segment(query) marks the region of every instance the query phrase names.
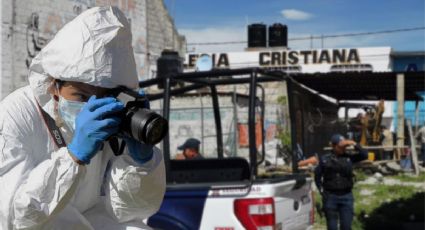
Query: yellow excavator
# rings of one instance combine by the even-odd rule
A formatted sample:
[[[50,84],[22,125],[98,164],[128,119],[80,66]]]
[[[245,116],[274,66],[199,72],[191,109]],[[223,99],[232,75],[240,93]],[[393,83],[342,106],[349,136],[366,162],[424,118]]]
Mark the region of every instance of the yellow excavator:
[[[382,117],[385,110],[384,104],[384,100],[380,100],[374,107],[367,107],[365,115],[360,115],[349,122],[352,129],[361,133],[360,138],[360,145],[380,145],[381,139],[381,127]]]

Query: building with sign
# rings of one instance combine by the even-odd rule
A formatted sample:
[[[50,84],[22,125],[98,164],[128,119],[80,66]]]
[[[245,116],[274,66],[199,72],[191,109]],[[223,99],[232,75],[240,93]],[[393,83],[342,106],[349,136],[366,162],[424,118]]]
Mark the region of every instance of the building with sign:
[[[304,50],[273,49],[261,51],[234,52],[224,53],[216,53],[206,54],[210,56],[212,60],[214,68],[237,68],[254,67],[279,69],[291,72],[306,73],[313,73],[359,71],[367,71],[382,72],[391,71],[391,47],[373,47],[371,48],[330,49]],[[205,54],[186,54],[185,63],[185,68],[189,71],[195,68],[197,58]]]
[[[279,70],[282,70],[288,73],[308,73],[312,74],[321,73],[368,72],[403,72],[407,71],[416,72],[425,70],[425,52],[395,52],[389,47],[366,47],[364,48],[332,49],[298,50],[290,50],[285,48],[261,49],[255,51],[220,53],[194,54],[186,54],[185,59],[185,67],[186,71],[195,71],[198,58],[202,56],[210,56],[213,68],[236,68],[255,67]],[[416,121],[412,114],[416,113],[416,102],[406,101],[406,118],[412,119],[416,125]],[[424,124],[425,120],[425,104],[420,101],[418,105],[419,117],[418,125]],[[387,109],[384,116],[389,117],[393,117],[398,107],[391,102],[386,102]],[[354,116],[358,111],[352,110],[349,115]],[[417,92],[423,97],[425,92]]]

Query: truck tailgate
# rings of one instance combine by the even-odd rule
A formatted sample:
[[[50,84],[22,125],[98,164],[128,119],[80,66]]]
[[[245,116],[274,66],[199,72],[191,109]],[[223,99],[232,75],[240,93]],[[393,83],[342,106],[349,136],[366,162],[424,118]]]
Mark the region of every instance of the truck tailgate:
[[[313,206],[311,187],[312,180],[308,178],[303,182],[298,184],[296,179],[277,181],[279,180],[262,183],[254,184],[246,196],[247,191],[243,189],[229,189],[211,190],[205,204],[200,229],[245,229],[238,218],[235,214],[235,200],[272,198],[274,201],[275,229],[285,229],[289,230],[300,229],[310,229],[312,224]]]
[[[308,229],[312,227],[311,219],[313,203],[311,189],[312,178],[298,177],[300,178],[293,177],[289,178],[280,178],[256,180],[251,187],[241,187],[225,188],[216,186],[193,188],[183,187],[180,189],[175,187],[171,190],[167,190],[166,196],[159,212],[149,220],[148,224],[157,229],[196,229],[227,230],[246,229],[241,220],[241,212],[236,205],[239,201],[268,201],[267,211],[266,215],[273,215],[273,224],[270,224],[270,228],[261,228],[264,229]],[[262,214],[265,209],[259,205],[248,208],[246,213]]]

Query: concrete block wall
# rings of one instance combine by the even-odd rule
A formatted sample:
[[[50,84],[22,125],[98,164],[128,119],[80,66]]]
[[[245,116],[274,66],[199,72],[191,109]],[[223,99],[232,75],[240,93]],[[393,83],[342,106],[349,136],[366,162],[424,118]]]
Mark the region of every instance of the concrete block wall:
[[[2,0],[0,4],[1,14],[1,33],[0,100],[14,90],[27,84],[28,67],[32,59],[48,42],[61,27],[83,11],[93,6],[112,5],[119,7],[126,15],[131,22],[133,37],[133,46],[140,79],[146,79],[154,76],[154,72],[149,70],[156,68],[149,65],[155,65],[157,56],[164,48],[173,48],[180,51],[183,47],[182,37],[178,35],[173,21],[169,15],[163,1],[133,0]]]
[[[206,95],[201,97],[197,92],[210,92],[207,90],[201,90],[197,91],[193,91],[194,97],[173,97],[170,103],[170,117],[169,122],[170,147],[171,159],[178,153],[177,146],[181,145],[188,138],[196,138],[201,140],[201,146],[202,154],[206,157],[214,157],[217,155],[216,132],[211,97]],[[274,159],[276,152],[276,145],[280,142],[277,140],[280,130],[289,131],[289,114],[286,106],[278,102],[278,98],[287,95],[286,82],[273,82],[271,83],[261,83],[265,89],[265,99],[266,103],[265,112],[265,142],[267,155]],[[235,135],[235,121],[237,125],[247,125],[248,121],[248,107],[239,105],[235,106],[232,101],[232,96],[219,96],[220,111],[225,154],[232,154],[234,149],[237,148],[237,154],[241,157],[248,157],[249,148],[239,145],[239,141],[240,130],[237,130]],[[248,84],[235,86],[231,85],[217,87],[218,92],[236,92],[242,95],[248,95],[249,91]],[[161,112],[161,101],[151,101],[151,108]],[[261,99],[261,91],[258,87],[257,93],[257,97]],[[257,110],[257,120],[260,115],[260,110]]]
[[[146,8],[147,12],[147,24],[148,32],[147,30],[148,46],[150,47],[148,55],[149,69],[148,78],[152,78],[156,76],[156,61],[164,49],[170,49],[178,51],[183,58],[185,51],[186,40],[184,36],[179,35],[174,25],[173,20],[169,14],[167,10],[163,1],[150,1]]]

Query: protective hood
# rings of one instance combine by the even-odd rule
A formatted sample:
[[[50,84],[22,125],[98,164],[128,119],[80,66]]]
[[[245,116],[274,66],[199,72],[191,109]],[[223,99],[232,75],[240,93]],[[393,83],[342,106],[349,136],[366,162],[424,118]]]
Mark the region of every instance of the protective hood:
[[[42,107],[48,103],[52,98],[48,91],[49,86],[54,78],[66,81],[74,81],[86,83],[95,86],[106,88],[113,88],[119,86],[124,86],[134,89],[138,87],[138,80],[133,51],[131,44],[132,37],[129,23],[123,13],[117,7],[94,7],[84,12],[65,25],[56,35],[39,53],[33,60],[30,66],[29,79],[30,85],[38,102]]]

